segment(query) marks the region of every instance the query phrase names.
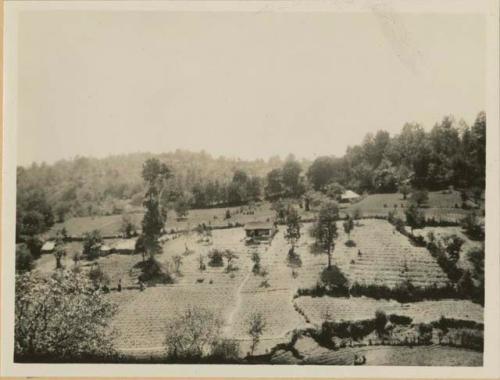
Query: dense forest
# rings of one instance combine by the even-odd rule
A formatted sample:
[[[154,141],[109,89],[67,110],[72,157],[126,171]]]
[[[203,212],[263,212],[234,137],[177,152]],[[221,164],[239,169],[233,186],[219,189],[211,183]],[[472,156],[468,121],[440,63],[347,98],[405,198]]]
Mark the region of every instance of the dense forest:
[[[375,193],[394,192],[403,187],[437,190],[452,186],[458,189],[475,189],[481,193],[485,185],[486,139],[486,115],[481,111],[471,127],[462,121],[457,122],[453,117],[446,117],[427,132],[420,124],[405,124],[399,134],[392,136],[385,131],[367,135],[360,145],[349,147],[343,157],[326,156],[318,157],[314,161],[296,160],[292,154],[284,160],[278,157],[267,160],[246,161],[221,157],[215,158],[205,152],[197,153],[182,151],[160,154],[138,153],[108,157],[101,159],[80,157],[51,164],[35,164],[17,169],[17,203],[16,236],[33,235],[44,231],[56,222],[72,216],[103,215],[115,214],[142,208],[145,190],[141,175],[143,164],[147,159],[155,157],[168,166],[174,175],[170,179],[164,201],[170,204],[172,208],[201,208],[242,204],[266,198],[272,200],[282,197],[299,197],[309,191],[328,192],[339,188],[348,188],[361,193]]]

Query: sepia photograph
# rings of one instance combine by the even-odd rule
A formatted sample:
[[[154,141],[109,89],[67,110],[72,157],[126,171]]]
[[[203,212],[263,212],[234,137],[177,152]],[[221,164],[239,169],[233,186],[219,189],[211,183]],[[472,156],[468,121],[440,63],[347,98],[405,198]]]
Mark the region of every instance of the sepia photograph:
[[[355,2],[201,2],[63,1],[5,1],[2,244],[2,367],[13,369],[73,368],[61,365],[117,365],[127,377],[127,365],[197,368],[223,368],[245,376],[254,369],[282,369],[293,376],[295,368],[308,367],[353,374],[365,367],[440,368],[458,367],[456,374],[498,375],[498,214],[498,33],[498,2],[432,1]]]

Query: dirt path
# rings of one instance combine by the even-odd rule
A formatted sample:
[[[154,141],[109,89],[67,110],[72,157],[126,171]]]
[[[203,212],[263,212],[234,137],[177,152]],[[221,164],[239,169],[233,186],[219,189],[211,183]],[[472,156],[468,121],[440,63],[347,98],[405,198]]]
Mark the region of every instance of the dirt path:
[[[242,295],[242,291],[244,287],[245,284],[248,280],[252,274],[252,270],[248,270],[248,272],[245,277],[241,282],[236,291],[236,300],[235,305],[233,309],[229,315],[226,322],[223,335],[230,337],[230,333],[231,329],[233,326],[234,317],[237,313],[241,305],[243,296]]]

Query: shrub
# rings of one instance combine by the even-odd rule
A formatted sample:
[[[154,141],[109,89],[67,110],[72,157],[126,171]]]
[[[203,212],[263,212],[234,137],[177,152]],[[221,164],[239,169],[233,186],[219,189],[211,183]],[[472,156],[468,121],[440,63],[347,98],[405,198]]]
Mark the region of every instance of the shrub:
[[[43,243],[41,239],[36,236],[30,236],[26,238],[26,245],[30,252],[33,259],[38,259],[41,255],[41,249],[43,245]]]
[[[421,323],[417,325],[417,331],[419,335],[418,339],[419,339],[420,343],[427,344],[431,343],[432,337],[432,333],[433,327],[431,324]]]
[[[239,361],[240,347],[238,341],[234,340],[226,339],[221,339],[216,341],[213,345],[212,350],[210,357],[213,361],[220,363],[233,363]]]
[[[99,288],[103,286],[108,286],[110,282],[109,277],[101,268],[99,265],[93,265],[90,270],[88,274],[89,278],[92,282],[95,288]]]
[[[253,252],[252,256],[252,260],[254,264],[252,270],[253,273],[255,274],[259,274],[261,270],[260,261],[260,257],[258,253],[257,252]]]
[[[290,248],[288,252],[287,259],[287,261],[289,266],[295,268],[300,267],[302,266],[302,262],[299,254],[295,252],[296,251],[292,248]]]
[[[34,265],[34,259],[28,248],[23,244],[16,247],[16,260],[15,267],[17,272],[23,272],[30,271],[33,269]]]
[[[90,260],[96,259],[99,255],[100,247],[102,243],[102,238],[100,233],[97,229],[92,231],[84,234],[83,249],[83,254]]]
[[[166,284],[174,282],[172,277],[168,269],[163,267],[155,258],[149,258],[148,260],[137,263],[135,266],[140,268],[142,272],[139,276],[139,280],[143,282],[152,284],[161,283]]]
[[[348,286],[348,280],[341,271],[336,265],[332,265],[330,268],[326,268],[322,271],[321,276],[321,284],[328,290],[332,290],[336,289],[343,290],[347,290]]]
[[[471,320],[464,320],[451,318],[447,318],[443,316],[439,319],[440,320],[431,322],[432,326],[440,329],[446,332],[450,329],[473,329],[482,330],[484,329],[484,325]]]
[[[375,328],[377,332],[381,337],[385,331],[385,327],[387,323],[387,318],[386,313],[380,310],[375,311],[375,318],[374,320]]]
[[[196,361],[204,357],[210,356],[213,352],[214,347],[218,344],[223,324],[222,320],[210,310],[194,306],[190,306],[184,310],[168,322],[166,329],[165,346],[166,344],[168,358],[172,360],[188,361]]]
[[[415,190],[411,193],[410,198],[410,202],[414,203],[420,207],[422,207],[428,200],[428,191],[424,190]]]
[[[345,244],[348,247],[355,247],[356,245],[356,243],[352,240],[350,239],[346,241]]]
[[[268,279],[264,279],[260,284],[259,287],[264,288],[269,288],[270,286]]]
[[[412,318],[407,316],[403,316],[395,314],[390,314],[388,318],[390,322],[397,325],[401,325],[406,326],[411,325],[412,321]]]
[[[469,213],[466,217],[461,220],[461,225],[468,237],[473,240],[484,240],[484,234],[482,225],[479,221],[475,214],[476,213]]]
[[[458,332],[458,339],[460,343],[460,346],[476,350],[482,352],[484,348],[484,338],[483,333],[475,330],[462,330]]]
[[[251,356],[254,352],[266,327],[267,324],[262,314],[258,313],[252,313],[248,318],[246,322],[248,328],[247,332],[250,337],[252,341],[251,348]]]
[[[335,345],[332,340],[333,337],[337,337],[343,339],[352,338],[350,339],[358,340],[363,338],[375,330],[375,323],[374,319],[370,319],[366,320],[340,322],[328,321],[324,321],[319,330],[313,332],[313,338],[321,345],[330,348],[335,348]]]
[[[221,267],[225,264],[223,262],[224,252],[220,250],[216,249],[212,249],[208,254],[209,260],[208,265],[214,267]]]
[[[405,303],[412,302],[416,302],[424,300],[428,300],[448,298],[461,298],[453,286],[438,287],[435,285],[427,287],[416,287],[409,281],[405,281],[392,288],[382,285],[363,285],[355,282],[351,287],[349,292],[353,297],[364,296],[376,299],[393,299],[399,302]]]

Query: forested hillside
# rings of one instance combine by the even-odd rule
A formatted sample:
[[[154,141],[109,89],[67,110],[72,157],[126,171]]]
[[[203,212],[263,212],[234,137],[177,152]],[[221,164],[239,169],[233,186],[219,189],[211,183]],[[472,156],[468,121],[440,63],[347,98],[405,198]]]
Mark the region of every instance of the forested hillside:
[[[156,157],[170,168],[173,175],[169,181],[167,197],[173,208],[200,208],[243,204],[252,201],[267,198],[272,200],[282,197],[298,197],[309,191],[335,192],[337,187],[348,188],[363,193],[386,193],[395,192],[402,187],[432,190],[452,186],[458,189],[466,189],[481,193],[485,183],[486,120],[485,113],[481,111],[471,127],[448,116],[427,131],[419,124],[406,124],[399,135],[392,136],[384,131],[367,135],[361,144],[348,148],[344,157],[325,156],[316,158],[312,163],[306,160],[298,161],[291,155],[285,160],[278,158],[250,161],[213,157],[205,152],[197,153],[182,151],[160,154],[136,153],[99,159],[82,157],[57,162],[52,165],[34,164],[29,167],[19,167],[17,171],[17,235],[33,235],[44,231],[57,221],[73,216],[104,215],[121,213],[142,207],[144,188],[141,172],[144,162],[149,158]]]

